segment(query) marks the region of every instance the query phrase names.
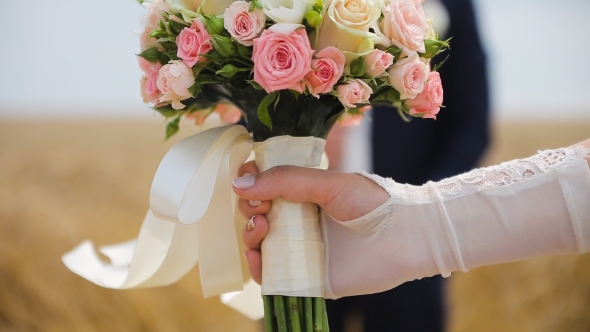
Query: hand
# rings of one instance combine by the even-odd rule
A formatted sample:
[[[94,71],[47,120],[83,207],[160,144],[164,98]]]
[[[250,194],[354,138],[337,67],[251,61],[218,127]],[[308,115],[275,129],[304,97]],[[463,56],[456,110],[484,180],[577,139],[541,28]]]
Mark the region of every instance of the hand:
[[[241,167],[238,174],[241,177],[234,180],[234,190],[240,198],[239,205],[240,210],[250,221],[243,232],[243,238],[247,248],[246,255],[251,275],[256,282],[261,283],[261,262],[260,245],[268,230],[268,223],[264,216],[270,209],[272,199],[281,198],[295,202],[310,202],[318,204],[322,209],[336,220],[343,221],[353,220],[366,214],[378,207],[389,199],[388,193],[374,182],[360,175],[315,169],[286,166],[276,167],[259,174],[258,170],[253,162],[249,162]]]

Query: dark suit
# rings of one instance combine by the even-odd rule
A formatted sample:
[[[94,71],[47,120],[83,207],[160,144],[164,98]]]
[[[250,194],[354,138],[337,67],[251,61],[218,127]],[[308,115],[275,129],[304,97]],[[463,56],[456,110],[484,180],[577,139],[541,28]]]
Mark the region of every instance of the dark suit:
[[[403,122],[394,108],[376,107],[373,112],[373,172],[381,176],[390,177],[399,183],[420,185],[430,180],[435,181],[468,171],[473,168],[481,157],[489,142],[488,118],[489,114],[488,85],[486,73],[486,58],[479,39],[471,0],[440,0],[448,11],[450,22],[445,38],[452,37],[450,50],[438,57],[438,62],[449,53],[449,59],[440,70],[444,92],[444,105],[435,121],[428,119],[414,119],[409,123]],[[404,332],[409,331],[432,332],[444,330],[445,319],[442,277],[437,276],[416,281],[408,282],[392,290],[378,294],[345,298],[328,302],[328,313],[332,332],[342,332],[342,319],[349,309],[361,310],[365,318],[364,332]]]

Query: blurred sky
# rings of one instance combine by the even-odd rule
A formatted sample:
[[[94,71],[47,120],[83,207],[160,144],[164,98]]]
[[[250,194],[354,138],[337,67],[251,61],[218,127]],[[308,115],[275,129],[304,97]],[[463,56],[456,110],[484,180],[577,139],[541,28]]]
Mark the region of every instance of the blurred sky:
[[[139,94],[139,72],[134,55],[138,50],[138,37],[132,32],[139,28],[138,16],[145,10],[133,0],[55,0],[51,1],[10,1],[4,4],[0,16],[0,30],[3,34],[0,50],[0,117],[51,118],[109,117],[142,118],[154,117],[153,112],[142,103]],[[502,119],[590,119],[590,63],[588,59],[590,44],[586,31],[590,28],[590,0],[474,0],[484,42],[490,58],[490,69],[495,117]]]

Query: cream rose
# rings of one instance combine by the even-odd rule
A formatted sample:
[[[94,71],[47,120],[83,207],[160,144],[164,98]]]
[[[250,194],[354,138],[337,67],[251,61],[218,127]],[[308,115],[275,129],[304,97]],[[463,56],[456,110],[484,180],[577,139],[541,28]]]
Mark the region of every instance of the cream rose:
[[[173,108],[177,110],[186,108],[184,104],[179,102],[189,98],[193,95],[187,89],[195,83],[195,78],[191,69],[181,61],[177,60],[164,65],[160,70],[157,82],[157,87],[161,92],[160,102],[164,103],[171,102]]]
[[[388,70],[390,83],[400,94],[400,99],[414,99],[417,95],[423,91],[426,82],[429,74],[428,66],[419,60],[418,54],[414,52],[408,57],[403,59],[398,62]]]
[[[193,12],[197,12],[203,1],[201,0],[165,0],[165,1],[170,7],[172,9],[178,12],[179,12],[183,9],[185,9]]]
[[[307,0],[260,0],[263,6],[263,10],[267,17],[277,23],[290,23],[301,24],[306,12]]]
[[[391,0],[383,7],[383,13],[384,17],[381,23],[382,32],[391,40],[394,45],[401,48],[406,48],[412,51],[423,53],[425,52],[424,42],[426,31],[426,18],[420,1],[412,0]]]
[[[317,41],[314,49],[322,49],[331,46],[335,47],[344,52],[345,51],[356,53],[360,52],[363,44],[368,40],[374,38],[375,34],[369,31],[370,27],[375,25],[381,14],[381,0],[334,0],[330,2],[326,11],[326,15],[319,29]]]

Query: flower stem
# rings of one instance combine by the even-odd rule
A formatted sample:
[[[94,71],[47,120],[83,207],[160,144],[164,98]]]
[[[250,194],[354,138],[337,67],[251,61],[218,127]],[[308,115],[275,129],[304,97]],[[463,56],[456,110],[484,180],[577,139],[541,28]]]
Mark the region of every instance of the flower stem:
[[[304,315],[305,317],[305,331],[308,332],[313,332],[313,300],[311,297],[307,297],[302,301],[304,301],[304,305],[305,311]]]
[[[300,311],[297,297],[290,296],[286,299],[288,299],[289,313],[290,327],[291,327],[290,331],[293,332],[301,332],[301,327],[300,322],[299,311]]]
[[[275,295],[274,298],[274,303],[276,318],[277,316],[278,330],[280,332],[288,332],[288,329],[286,315],[285,305],[283,296]]]
[[[322,298],[315,298],[313,299],[314,305],[314,322],[313,331],[316,332],[323,332],[323,320],[324,314],[323,312],[325,303]]]
[[[271,296],[265,295],[264,297],[263,295],[264,313],[264,318],[265,332],[276,332],[274,318],[273,301],[273,297]]]

